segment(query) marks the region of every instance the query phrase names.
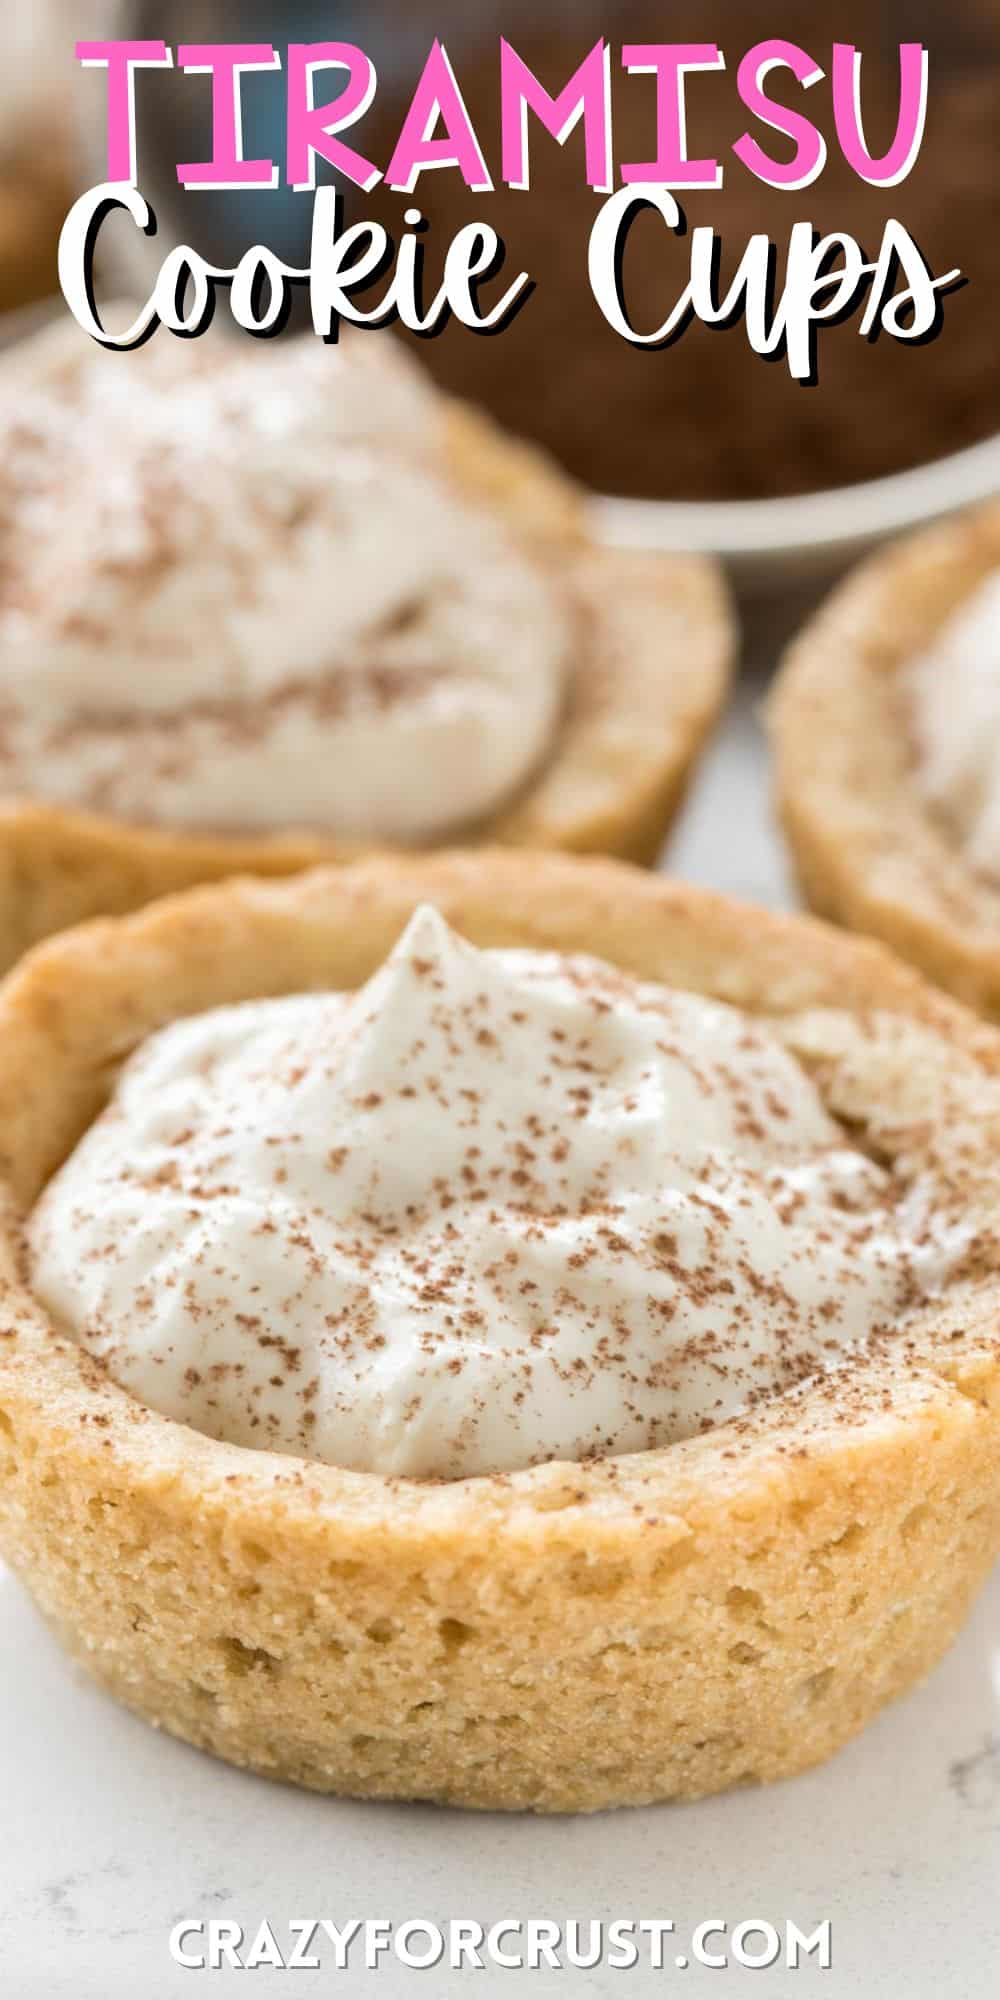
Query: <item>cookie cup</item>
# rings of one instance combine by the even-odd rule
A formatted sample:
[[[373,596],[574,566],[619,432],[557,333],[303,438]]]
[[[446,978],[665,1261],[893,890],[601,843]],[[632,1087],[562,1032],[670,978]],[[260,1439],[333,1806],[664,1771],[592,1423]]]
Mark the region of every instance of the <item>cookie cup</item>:
[[[952,1639],[1000,1543],[1000,1285],[995,1268],[1000,1192],[1000,1038],[882,951],[801,919],[771,917],[613,864],[491,852],[359,864],[272,886],[250,881],[201,890],[123,920],[86,926],[35,951],[0,993],[0,1162],[4,1207],[0,1312],[0,1546],[67,1647],[107,1689],[154,1724],[237,1764],[321,1790],[494,1808],[570,1811],[680,1797],[789,1774],[821,1760],[931,1667]],[[214,1442],[144,1408],[48,1322],[24,1284],[20,1220],[106,1098],[119,1063],[143,1037],[179,1015],[256,995],[358,985],[385,955],[418,900],[428,898],[475,943],[591,951],[636,974],[710,994],[766,1015],[809,1069],[853,1138],[906,1172],[931,1172],[976,1231],[976,1248],[933,1313],[822,1377],[702,1436],[663,1450],[448,1483],[390,1480]]]
[[[497,813],[460,831],[463,845],[484,843],[612,855],[646,864],[655,862],[726,695],[735,647],[735,621],[721,569],[704,557],[611,549],[591,536],[585,497],[539,450],[506,437],[481,413],[454,403],[442,406],[441,451],[453,483],[472,501],[490,508],[536,554],[570,608],[574,638],[566,701],[550,753],[520,793]],[[241,872],[276,878],[359,855],[362,845],[291,827],[248,837],[158,829],[24,797],[0,800],[0,973],[40,939],[93,916],[126,914],[159,897]]]
[[[863,563],[836,589],[788,650],[769,708],[778,806],[803,891],[813,910],[852,929],[884,939],[934,980],[992,1019],[1000,1021],[1000,889],[974,871],[948,829],[928,806],[915,779],[915,753],[901,681],[903,671],[1000,562],[1000,502],[909,537]]]
[[[28,128],[9,146],[6,134],[0,135],[0,300],[0,314],[20,311],[58,293],[58,237],[69,209],[79,190],[74,184],[76,164],[68,129],[71,125],[70,107],[61,102],[48,103],[28,120]]]

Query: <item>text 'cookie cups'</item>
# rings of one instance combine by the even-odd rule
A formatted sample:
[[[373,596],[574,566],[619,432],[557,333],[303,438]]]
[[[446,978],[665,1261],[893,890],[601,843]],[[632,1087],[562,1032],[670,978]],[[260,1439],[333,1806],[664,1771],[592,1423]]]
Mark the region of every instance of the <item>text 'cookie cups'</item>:
[[[153,1722],[233,1762],[326,1791],[560,1812],[680,1797],[796,1772],[826,1756],[933,1665],[954,1636],[1000,1543],[1000,1037],[881,950],[805,920],[767,915],[609,863],[485,852],[364,863],[277,885],[242,882],[195,891],[127,919],[88,925],[35,951],[0,994],[0,1144],[5,1210],[0,1338],[0,1546],[66,1644],[106,1688]],[[666,1448],[457,1479],[390,1478],[216,1441],[145,1407],[44,1314],[26,1282],[24,1219],[103,1106],[129,1053],[167,1023],[256,997],[355,990],[382,962],[424,900],[474,946],[593,954],[632,980],[653,981],[745,1012],[748,1036],[773,1035],[856,1159],[900,1191],[929,1186],[943,1216],[958,1217],[964,1247],[943,1295],[787,1390]]]
[[[378,848],[488,842],[655,859],[726,689],[733,647],[732,615],[719,569],[701,558],[609,550],[590,537],[584,496],[537,452],[503,436],[481,415],[441,398],[389,338],[358,335],[331,349],[309,336],[260,347],[213,334],[193,346],[161,333],[137,354],[104,353],[63,323],[6,358],[0,389],[5,561],[0,596],[0,969],[50,932],[98,914],[123,914],[158,896],[237,872],[283,875]]]
[[[1000,1018],[1000,850],[996,841],[1000,796],[1000,505],[993,504],[912,536],[868,559],[842,582],[790,646],[769,707],[779,810],[803,891],[817,913],[888,942],[929,976],[990,1018]]]

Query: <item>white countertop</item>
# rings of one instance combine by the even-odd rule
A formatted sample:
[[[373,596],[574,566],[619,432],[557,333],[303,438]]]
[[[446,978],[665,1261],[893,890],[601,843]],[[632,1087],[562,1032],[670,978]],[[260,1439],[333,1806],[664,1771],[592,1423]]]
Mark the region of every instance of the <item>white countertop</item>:
[[[688,1805],[569,1820],[494,1817],[323,1800],[248,1777],[157,1735],[102,1696],[63,1657],[8,1574],[0,1576],[0,1994],[18,2000],[158,2000],[204,1991],[209,1977],[173,1966],[166,1939],[181,1916],[236,1918],[251,1937],[265,1916],[286,1949],[292,1917],[477,1918],[673,1918],[664,1970],[414,1972],[384,1959],[378,1971],[336,1971],[332,1959],[290,1988],[286,1972],[259,1970],[248,1990],[259,2000],[286,1993],[400,1996],[511,1993],[518,1978],[534,1977],[537,1994],[715,1993],[729,1986],[774,2000],[995,2000],[1000,1990],[1000,1574],[995,1575],[958,1645],[931,1679],[825,1767],[789,1783]],[[774,905],[789,900],[788,882],[766,809],[766,778],[750,680],[710,753],[669,856],[677,873]],[[826,1917],[832,1921],[832,1966],[721,1971],[676,1964],[698,1921],[756,1918],[811,1930]],[[207,1986],[211,1993],[237,1976],[223,1970]]]

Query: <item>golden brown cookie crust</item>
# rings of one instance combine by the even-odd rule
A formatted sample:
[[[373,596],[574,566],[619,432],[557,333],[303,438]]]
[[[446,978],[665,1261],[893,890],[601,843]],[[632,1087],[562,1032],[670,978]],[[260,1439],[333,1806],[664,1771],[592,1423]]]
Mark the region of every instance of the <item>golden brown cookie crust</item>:
[[[0,1164],[7,1222],[0,1240],[0,1546],[69,1648],[107,1688],[155,1723],[236,1763],[320,1789],[490,1807],[569,1811],[691,1795],[794,1772],[826,1756],[934,1663],[953,1637],[1000,1543],[1000,1037],[881,950],[803,919],[773,917],[617,865],[497,851],[366,862],[278,885],[244,882],[196,891],[122,921],[91,924],[36,951],[0,992]],[[392,1480],[218,1444],[143,1408],[52,1327],[18,1281],[19,1218],[101,1105],[122,1057],[142,1038],[178,1014],[254,995],[360,983],[381,959],[422,897],[478,944],[587,949],[633,972],[763,1011],[817,1076],[828,1104],[878,1154],[932,1173],[983,1234],[982,1258],[911,1338],[699,1438],[655,1452],[443,1484]]]
[[[444,451],[457,482],[470,495],[496,509],[562,579],[577,613],[578,651],[557,744],[547,763],[514,802],[486,821],[462,830],[461,840],[610,854],[651,865],[655,861],[701,749],[725,699],[735,642],[734,623],[725,583],[717,566],[700,557],[608,550],[588,538],[585,503],[577,489],[534,447],[503,437],[481,413],[450,404],[444,415]],[[143,827],[18,797],[0,804],[0,973],[40,938],[96,915],[127,913],[162,895],[241,872],[280,877],[357,854],[361,847],[290,828],[274,836],[216,837]]]
[[[870,559],[850,575],[795,640],[786,658],[770,705],[779,809],[805,895],[814,910],[851,928],[882,938],[941,984],[990,1017],[1000,1021],[1000,891],[973,871],[914,783],[913,756],[899,694],[898,674],[1000,561],[1000,503],[915,535]]]

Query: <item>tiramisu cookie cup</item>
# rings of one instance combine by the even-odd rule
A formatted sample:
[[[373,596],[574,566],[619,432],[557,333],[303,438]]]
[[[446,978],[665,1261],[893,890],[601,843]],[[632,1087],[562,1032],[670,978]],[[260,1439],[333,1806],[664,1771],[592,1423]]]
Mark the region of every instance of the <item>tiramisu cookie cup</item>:
[[[941,984],[990,1017],[1000,1020],[1000,503],[901,541],[863,564],[840,586],[791,646],[771,705],[780,810],[804,891],[817,912],[887,941]]]
[[[95,914],[126,912],[159,894],[238,871],[281,875],[367,847],[432,847],[457,838],[655,858],[726,684],[733,633],[724,587],[714,567],[698,559],[601,550],[588,539],[584,498],[537,454],[500,436],[481,416],[444,401],[385,336],[358,335],[331,349],[310,336],[264,346],[213,335],[193,345],[162,333],[136,354],[107,354],[65,322],[12,359],[0,396],[0,802],[0,965],[54,929]]]
[[[874,945],[728,903],[610,863],[482,852],[339,867],[284,884],[228,883],[67,934],[34,952],[0,994],[0,1124],[5,1212],[0,1330],[0,1545],[58,1632],[103,1684],[155,1723],[237,1763],[325,1790],[564,1811],[682,1796],[791,1773],[824,1757],[939,1658],[1000,1543],[1000,1037]]]

